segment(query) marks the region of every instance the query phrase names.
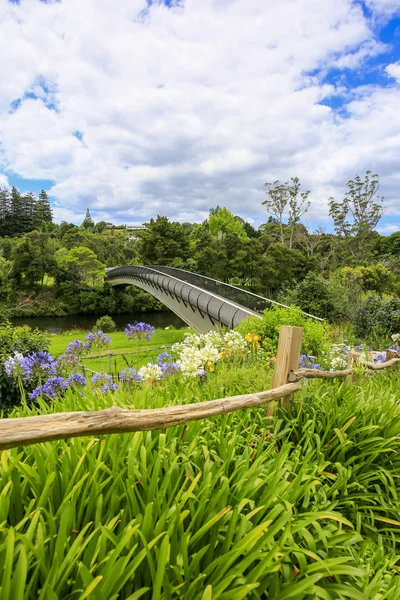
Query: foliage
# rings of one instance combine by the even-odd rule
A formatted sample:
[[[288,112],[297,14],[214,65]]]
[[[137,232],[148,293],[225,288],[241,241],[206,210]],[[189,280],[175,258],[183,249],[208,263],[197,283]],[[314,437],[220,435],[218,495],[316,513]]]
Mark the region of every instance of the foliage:
[[[261,319],[257,317],[250,317],[241,323],[237,330],[244,335],[256,331],[260,336],[262,345],[268,353],[275,354],[278,346],[279,332],[280,326],[285,325],[304,327],[304,333],[302,349],[304,353],[316,356],[320,355],[326,350],[328,342],[328,332],[322,323],[309,318],[297,307],[292,307],[288,309],[274,306],[273,308],[265,310]]]
[[[218,207],[218,210],[210,211],[210,214],[208,222],[209,232],[215,237],[219,237],[220,241],[224,235],[229,234],[237,235],[240,241],[244,241],[248,238],[242,223],[234,217],[234,216],[226,207]]]
[[[13,269],[15,278],[20,278],[22,274],[25,280],[21,283],[29,287],[33,286],[37,283],[43,284],[45,275],[55,274],[56,265],[55,254],[58,248],[57,241],[52,238],[49,234],[32,231],[25,236],[15,247],[13,254]]]
[[[96,320],[98,321],[96,321],[95,325],[96,329],[104,331],[106,333],[110,333],[116,330],[116,325],[113,319],[109,315],[105,315]]]
[[[4,363],[7,358],[14,355],[15,353],[26,354],[48,350],[49,342],[45,335],[37,329],[33,330],[29,326],[17,327],[13,327],[10,323],[6,322],[0,325],[0,410],[6,409],[16,404],[20,395],[17,388],[16,381],[9,377],[6,372],[4,367]]]
[[[65,266],[74,273],[79,281],[93,283],[104,275],[104,265],[96,258],[96,254],[88,248],[83,246],[72,248],[64,257],[62,261]]]
[[[85,217],[81,225],[82,228],[87,229],[92,229],[94,226],[94,222],[91,216],[89,208],[87,208],[86,212]]]
[[[272,422],[264,409],[252,409],[161,431],[83,438],[33,445],[3,453],[1,485],[2,527],[0,531],[0,559],[4,567],[1,575],[2,595],[18,600],[25,598],[122,598],[249,599],[368,598],[397,598],[400,592],[395,545],[399,540],[398,472],[400,467],[398,404],[400,378],[380,375],[373,381],[364,380],[357,385],[311,382],[295,398],[293,414],[283,412]],[[12,417],[66,411],[95,410],[116,405],[126,408],[164,406],[179,403],[186,397],[194,401],[267,389],[269,381],[257,364],[239,367],[225,367],[194,387],[192,381],[177,386],[174,381],[112,394],[93,393],[88,386],[81,395],[68,390],[63,400],[48,405],[39,399],[37,407],[16,408]]]
[[[348,190],[343,200],[338,202],[331,198],[329,202],[330,209],[329,213],[334,222],[334,227],[337,234],[351,241],[348,247],[352,255],[362,257],[370,250],[371,234],[379,222],[382,216],[384,211],[382,206],[383,198],[376,195],[379,188],[379,180],[378,175],[374,174],[370,171],[367,171],[363,180],[358,174],[354,179],[348,181]]]
[[[361,305],[355,312],[352,319],[354,324],[355,333],[359,338],[364,340],[368,343],[373,342],[375,337],[381,337],[388,338],[393,334],[400,332],[400,299],[396,298],[389,298],[383,299],[378,296],[370,294],[365,299]]]
[[[306,312],[313,315],[329,320],[342,319],[346,317],[350,314],[352,305],[350,302],[350,296],[354,299],[355,289],[346,286],[336,278],[326,279],[318,274],[311,272],[291,290],[281,293],[279,297],[279,301],[287,305],[296,305]]]
[[[52,211],[47,193],[42,189],[37,199],[31,191],[23,196],[15,186],[10,190],[6,188],[0,188],[0,236],[12,236],[24,234],[33,230],[45,229],[47,225],[52,225],[53,217]]]
[[[300,221],[300,218],[307,212],[310,205],[308,198],[310,191],[299,192],[301,185],[298,177],[293,177],[290,182],[282,183],[276,181],[272,183],[266,183],[268,198],[262,203],[272,217],[276,218],[280,227],[280,243],[285,245],[284,229],[283,222],[284,214],[288,211],[288,224],[290,231],[289,241],[288,242],[289,248],[292,248],[295,231]]]
[[[141,233],[139,242],[140,254],[144,264],[155,265],[173,266],[178,267],[182,265],[182,261],[186,259],[188,255],[188,240],[184,230],[180,224],[176,222],[170,222],[168,218],[163,216],[157,216],[156,220],[152,219],[146,225],[146,229]]]

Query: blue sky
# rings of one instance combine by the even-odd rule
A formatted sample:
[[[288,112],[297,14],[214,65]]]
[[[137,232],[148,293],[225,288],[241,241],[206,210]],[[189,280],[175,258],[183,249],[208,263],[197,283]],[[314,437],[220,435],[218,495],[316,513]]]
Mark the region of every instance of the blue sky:
[[[258,225],[268,218],[261,204],[265,196],[264,182],[299,176],[304,188],[311,190],[311,207],[306,220],[311,229],[320,225],[331,230],[327,199],[343,195],[347,179],[368,169],[378,173],[387,211],[379,227],[383,234],[398,230],[400,223],[400,3],[396,0],[283,0],[279,3],[267,3],[263,0],[179,0],[119,0],[117,12],[108,0],[73,0],[57,2],[0,0],[0,58],[4,84],[0,90],[0,185],[15,185],[22,191],[47,189],[57,218],[80,222],[88,206],[95,218],[138,224],[160,213],[179,220],[198,221],[204,219],[210,207],[220,203]]]

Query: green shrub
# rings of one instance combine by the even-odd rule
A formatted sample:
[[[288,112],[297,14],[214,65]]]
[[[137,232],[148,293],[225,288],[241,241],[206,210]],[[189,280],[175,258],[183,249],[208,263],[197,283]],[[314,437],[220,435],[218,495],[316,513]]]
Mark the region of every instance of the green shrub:
[[[28,326],[13,327],[10,322],[6,322],[0,326],[0,409],[3,410],[20,403],[20,394],[15,380],[9,377],[4,370],[4,361],[10,356],[17,352],[25,355],[34,352],[43,351],[47,351],[49,346],[49,341],[43,332],[37,329],[33,330]]]
[[[101,330],[106,333],[110,333],[116,330],[116,325],[113,319],[108,315],[105,315],[96,320],[95,327],[97,330]]]
[[[400,299],[396,298],[391,298],[383,299],[375,295],[370,294],[364,300],[360,307],[357,309],[352,317],[355,331],[355,335],[369,343],[373,343],[376,337],[389,339],[392,334],[400,332]]]
[[[261,320],[259,317],[250,317],[244,320],[237,329],[244,335],[252,331],[257,331],[261,338],[262,345],[268,353],[275,354],[278,346],[279,330],[282,325],[287,325],[303,327],[304,331],[302,348],[302,352],[316,356],[320,355],[328,347],[328,333],[322,322],[309,318],[298,308],[293,306],[289,309],[276,306],[263,312]]]

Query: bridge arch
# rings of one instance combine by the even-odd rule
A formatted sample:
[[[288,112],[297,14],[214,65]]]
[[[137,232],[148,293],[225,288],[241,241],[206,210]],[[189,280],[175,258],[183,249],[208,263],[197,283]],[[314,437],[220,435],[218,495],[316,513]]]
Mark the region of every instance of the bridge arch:
[[[262,311],[273,304],[280,304],[233,286],[190,272],[169,267],[157,266],[137,266],[133,265],[107,269],[106,278],[111,286],[133,285],[148,292],[160,301],[200,334],[213,330],[218,330],[221,326],[231,328],[236,327],[244,319],[250,316],[260,316]]]

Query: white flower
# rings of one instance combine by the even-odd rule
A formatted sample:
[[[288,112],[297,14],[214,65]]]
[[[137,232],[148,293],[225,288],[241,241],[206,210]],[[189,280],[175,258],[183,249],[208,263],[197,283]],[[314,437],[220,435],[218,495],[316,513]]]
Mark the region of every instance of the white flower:
[[[163,375],[163,372],[159,365],[154,363],[149,363],[139,369],[138,374],[142,382],[150,382],[161,379]]]

